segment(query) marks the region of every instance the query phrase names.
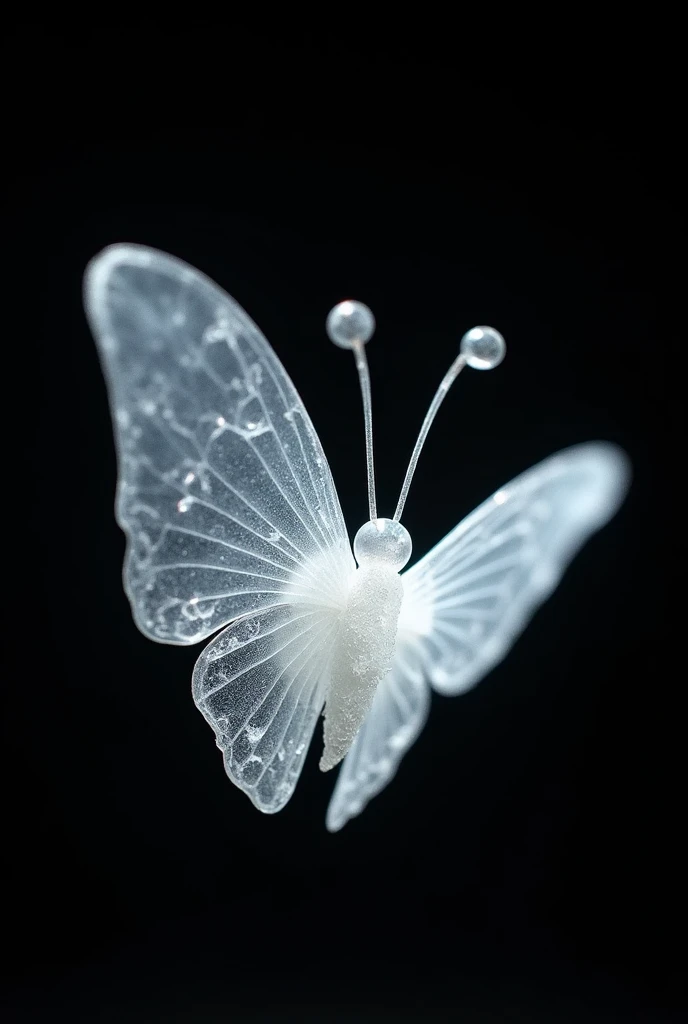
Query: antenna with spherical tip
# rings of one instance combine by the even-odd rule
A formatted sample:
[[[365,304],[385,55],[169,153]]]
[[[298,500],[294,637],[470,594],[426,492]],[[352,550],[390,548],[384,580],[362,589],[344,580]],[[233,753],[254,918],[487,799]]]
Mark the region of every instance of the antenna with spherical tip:
[[[371,521],[377,520],[373,451],[371,390],[367,360],[364,347],[373,335],[375,328],[375,319],[370,309],[363,303],[351,299],[339,303],[329,312],[326,323],[326,330],[333,343],[344,349],[351,349],[354,353],[360,384],[364,415],[369,505],[369,513]]]
[[[471,328],[462,338],[459,353],[442,380],[425,417],[407,469],[393,521],[400,520],[421,451],[433,421],[446,394],[465,365],[482,370],[494,368],[502,362],[506,352],[506,346],[503,336],[493,328],[485,326]]]

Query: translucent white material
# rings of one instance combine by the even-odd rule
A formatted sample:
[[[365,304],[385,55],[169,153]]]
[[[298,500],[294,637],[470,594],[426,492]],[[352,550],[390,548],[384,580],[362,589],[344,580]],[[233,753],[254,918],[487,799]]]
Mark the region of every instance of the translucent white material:
[[[123,580],[138,627],[151,639],[174,644],[196,643],[236,619],[201,655],[194,674],[194,696],[224,752],[227,771],[263,811],[277,811],[290,796],[324,700],[332,631],[345,604],[348,580],[355,567],[331,473],[316,434],[300,398],[269,345],[243,310],[211,281],[182,262],[154,250],[128,245],[111,247],[90,263],[85,280],[85,303],[107,379],[119,457],[116,516],[128,539]]]
[[[240,307],[211,281],[174,258],[139,246],[118,246],[107,250],[89,266],[86,283],[86,306],[101,353],[114,415],[120,467],[116,517],[129,538],[124,579],[139,628],[155,641],[194,644],[234,618],[296,595],[315,602],[332,599],[333,579],[352,565],[346,532],[331,474],[314,428],[293,385],[260,332]],[[331,574],[316,570],[315,565],[330,566]]]
[[[364,419],[369,507],[369,518],[374,521],[377,517],[373,445],[371,388],[368,365],[364,347],[371,338],[375,328],[375,321],[371,310],[364,304],[355,300],[347,300],[332,308],[326,320],[326,329],[332,341],[341,348],[353,350],[361,391]]]
[[[400,620],[392,669],[377,689],[370,712],[360,728],[339,772],[336,785],[327,810],[326,824],[329,831],[336,832],[364,809],[368,802],[392,780],[404,755],[416,740],[426,722],[430,706],[430,692],[412,624],[406,618],[404,601]]]
[[[352,577],[345,612],[341,617],[332,661],[331,686],[326,699],[324,715],[324,752],[319,766],[325,771],[337,764],[348,751],[372,704],[376,689],[391,669],[394,661],[396,637],[403,596],[403,582],[394,568],[382,561],[361,567]]]
[[[236,620],[216,637],[200,655],[193,672],[193,695],[197,706],[215,732],[217,745],[222,752],[227,774],[252,800],[260,810],[270,813],[280,810],[291,796],[301,771],[317,720],[325,701],[330,658],[338,624],[330,609],[297,604],[276,605]]]
[[[572,447],[549,458],[506,485],[475,510],[404,576],[410,608],[432,608],[432,622],[420,643],[425,652],[429,678],[435,690],[447,694],[463,693],[503,658],[537,607],[553,592],[569,562],[587,539],[614,515],[627,490],[630,469],[626,455],[613,445],[594,443]]]
[[[347,349],[353,349],[359,344],[366,345],[375,331],[375,320],[371,310],[364,304],[356,300],[345,300],[334,307],[327,316],[326,329],[331,340],[340,347]]]
[[[431,686],[446,695],[466,691],[501,659],[587,537],[612,517],[628,485],[628,463],[622,452],[608,444],[581,445],[550,458],[494,494],[413,567],[399,576],[411,553],[411,538],[398,521],[374,518],[355,535],[356,569],[330,471],[312,424],[293,385],[262,334],[236,302],[202,274],[173,257],[140,246],[122,245],[107,249],[88,266],[85,283],[85,303],[108,384],[119,462],[116,516],[128,539],[123,581],[139,628],[152,640],[188,645],[218,633],[198,658],[193,677],[193,699],[215,733],[228,775],[263,812],[278,812],[293,794],[319,715],[325,712],[323,770],[344,759],[327,816],[328,829],[337,830],[387,784],[426,720]],[[469,357],[458,356],[439,389],[454,378]],[[361,334],[352,346],[360,363],[363,342]],[[372,478],[372,437],[368,473]]]
[[[393,669],[378,687],[371,712],[345,760],[327,814],[328,829],[335,831],[357,814],[392,778],[403,755],[414,741],[424,722],[428,696],[419,692],[430,684],[437,692],[452,696],[466,691],[503,659],[538,607],[551,594],[568,564],[589,536],[613,517],[626,492],[630,475],[629,463],[623,452],[611,444],[593,443],[573,447],[545,460],[498,491],[458,525],[432,551],[402,575],[404,593]]]
[[[492,327],[483,326],[471,328],[463,337],[460,344],[460,352],[465,356],[467,364],[475,369],[485,370],[494,368],[502,362],[506,353],[506,344],[502,335]]]
[[[460,352],[444,376],[431,402],[424,419],[410,459],[393,519],[399,521],[403,512],[420,454],[433,422],[440,407],[452,385],[466,364],[466,357]]]
[[[353,547],[354,555],[359,566],[381,562],[397,571],[401,570],[409,561],[412,551],[412,543],[410,535],[402,524],[390,519],[379,518],[363,525],[356,534]]]

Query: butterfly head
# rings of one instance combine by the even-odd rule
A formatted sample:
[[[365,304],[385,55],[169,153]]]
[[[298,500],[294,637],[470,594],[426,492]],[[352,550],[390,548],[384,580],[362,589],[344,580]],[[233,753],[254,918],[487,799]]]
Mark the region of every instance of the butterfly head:
[[[411,457],[393,519],[378,518],[375,491],[372,426],[372,410],[370,380],[365,349],[375,330],[375,319],[370,309],[363,303],[353,300],[345,300],[334,307],[327,316],[326,327],[329,337],[336,345],[353,351],[359,376],[363,403],[365,427],[370,521],[359,530],[354,541],[354,553],[359,565],[373,561],[384,562],[400,570],[411,556],[411,539],[409,533],[399,522],[422,447],[439,407],[457,376],[466,365],[479,370],[492,369],[501,363],[507,351],[503,336],[496,329],[486,326],[474,327],[464,334],[459,347],[459,352],[442,380],[425,417]]]
[[[358,531],[355,537],[353,547],[355,557],[359,566],[378,565],[382,564],[399,572],[409,561],[412,550],[412,541],[409,533],[401,523],[385,518],[378,518],[364,524]]]

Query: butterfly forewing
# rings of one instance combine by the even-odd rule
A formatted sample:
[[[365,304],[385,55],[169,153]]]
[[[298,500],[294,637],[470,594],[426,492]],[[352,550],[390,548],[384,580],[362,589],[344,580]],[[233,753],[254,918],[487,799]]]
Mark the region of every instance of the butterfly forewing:
[[[573,447],[548,458],[496,492],[443,539],[430,553],[403,575],[408,603],[424,611],[425,627],[418,641],[429,681],[439,693],[460,694],[475,684],[505,656],[536,610],[555,589],[565,569],[587,539],[614,515],[626,492],[629,474],[628,459],[612,444],[592,443]]]
[[[262,334],[236,302],[205,276],[175,258],[141,246],[112,246],[92,262],[86,275],[85,302],[108,384],[119,457],[117,517],[128,538],[124,581],[139,628],[152,639],[181,644],[198,642],[237,617],[295,596],[331,607],[339,599],[336,582],[352,570],[353,562],[333,481],[318,438],[298,394]]]

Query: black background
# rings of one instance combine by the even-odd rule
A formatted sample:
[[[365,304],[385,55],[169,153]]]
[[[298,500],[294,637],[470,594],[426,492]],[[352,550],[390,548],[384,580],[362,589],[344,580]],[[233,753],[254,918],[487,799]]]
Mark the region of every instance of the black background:
[[[5,401],[11,441],[5,460],[5,553],[20,569],[5,606],[4,646],[13,664],[5,675],[4,919],[3,996],[6,1020],[139,1021],[669,1021],[683,1007],[679,757],[672,733],[679,676],[670,647],[672,564],[662,551],[677,494],[669,478],[679,427],[678,326],[667,311],[679,282],[679,170],[669,107],[633,66],[578,80],[575,90],[461,82],[458,54],[328,45],[316,61],[310,39],[283,45],[275,35],[252,34],[187,65],[182,33],[159,44],[160,69],[142,43],[119,49],[46,37],[32,43],[31,75],[12,77],[29,50],[21,33],[9,45],[11,177],[6,193],[11,277],[5,305],[17,319],[6,340]],[[438,417],[412,487],[405,519],[419,556],[500,484],[562,446],[596,437],[618,441],[633,459],[634,487],[617,518],[589,543],[505,662],[462,699],[434,698],[429,723],[389,788],[337,836],[326,833],[323,818],[334,778],[317,772],[317,737],[291,804],[277,816],[262,816],[226,779],[213,737],[192,703],[189,683],[197,650],[156,646],[137,633],[119,580],[124,542],[112,514],[116,469],[105,390],[81,305],[81,278],[86,261],[111,241],[138,241],[173,253],[205,271],[238,299],[267,335],[302,396],[326,449],[352,536],[366,515],[362,417],[353,361],[325,339],[324,318],[334,302],[352,295],[371,305],[379,327],[370,347],[380,510],[390,516],[423,413],[466,328],[491,323],[507,337],[508,357],[494,374],[464,373]]]

